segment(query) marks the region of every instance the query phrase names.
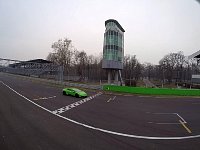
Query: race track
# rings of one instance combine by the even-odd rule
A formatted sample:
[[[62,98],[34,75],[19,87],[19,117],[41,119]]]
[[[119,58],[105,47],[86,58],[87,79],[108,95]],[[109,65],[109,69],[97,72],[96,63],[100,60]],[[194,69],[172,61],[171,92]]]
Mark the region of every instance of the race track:
[[[36,150],[46,149],[51,150],[62,150],[66,149],[99,150],[151,150],[160,149],[164,150],[175,149],[186,149],[197,150],[200,146],[200,98],[196,97],[174,97],[152,96],[146,96],[123,94],[109,94],[102,91],[94,91],[88,90],[88,98],[78,98],[62,95],[62,87],[55,86],[51,84],[46,84],[33,80],[27,80],[11,75],[0,73],[0,149],[5,150],[21,150],[25,149]]]

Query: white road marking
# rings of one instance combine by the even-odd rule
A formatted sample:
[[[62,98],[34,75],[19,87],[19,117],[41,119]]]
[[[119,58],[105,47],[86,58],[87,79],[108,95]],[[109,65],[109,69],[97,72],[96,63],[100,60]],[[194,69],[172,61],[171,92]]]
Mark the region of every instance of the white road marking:
[[[7,85],[1,81],[0,82],[7,87],[12,91],[21,97],[35,105],[44,110],[63,119],[73,123],[77,125],[81,125],[80,126],[88,128],[94,130],[109,134],[121,136],[125,137],[141,139],[156,140],[178,140],[189,139],[200,138],[200,135],[187,136],[179,137],[155,137],[149,136],[135,135],[122,133],[108,130],[100,128],[95,127],[90,125],[84,124],[79,122],[66,117],[62,116],[58,114],[55,114],[51,111],[43,107],[32,101],[26,97],[22,95]]]
[[[161,98],[165,99],[163,98],[170,98],[168,97],[156,97],[154,98],[163,99]]]
[[[55,98],[57,96],[53,96],[49,97],[42,97],[35,99],[32,100],[43,100]]]
[[[168,115],[168,114],[171,115],[176,115],[181,119],[183,123],[188,123],[182,118],[184,117],[182,117],[177,113],[152,113],[155,114]],[[164,123],[160,123],[158,124],[162,124]],[[180,123],[179,122],[179,124],[180,124]]]
[[[188,123],[184,120],[185,119],[178,114],[179,113],[173,113],[175,114],[179,117],[184,124]]]
[[[177,115],[181,120],[184,124],[188,123],[183,119],[185,118],[181,117],[178,113],[152,113],[150,114],[159,115]],[[164,125],[168,125],[173,124],[171,125],[175,124],[173,125],[177,124],[181,124],[180,121],[179,122],[175,123],[177,122],[147,122],[150,123]],[[151,112],[147,112],[145,113],[149,113]]]
[[[47,111],[48,112],[52,113],[53,112],[43,107],[32,101],[26,97],[16,91],[9,86],[3,82],[1,80],[1,83],[7,87],[12,91],[21,97],[27,100],[33,104],[39,107],[40,108],[41,108]]]
[[[195,99],[200,99],[200,97],[191,97]]]
[[[86,102],[91,100],[96,97],[102,94],[102,92],[100,92],[94,95],[81,100],[71,104],[58,109],[53,111],[54,114],[60,114],[67,111],[80,105]]]
[[[122,96],[124,94],[116,94],[114,95]]]
[[[179,124],[181,123],[176,123],[170,122],[172,123],[155,123],[153,124],[164,125],[174,125]]]
[[[139,96],[137,97],[146,98],[151,97],[153,96]]]
[[[195,105],[200,105],[200,101],[199,103],[191,103]]]
[[[110,102],[110,101],[115,99],[117,97],[115,96],[112,98],[110,98],[106,101],[109,102]]]
[[[112,100],[112,98],[109,98],[107,101],[107,102],[111,102],[109,101]]]
[[[125,96],[134,96],[132,95],[122,95]]]
[[[179,121],[184,128],[185,128],[188,133],[192,133],[192,132],[185,124],[185,123],[180,120]]]

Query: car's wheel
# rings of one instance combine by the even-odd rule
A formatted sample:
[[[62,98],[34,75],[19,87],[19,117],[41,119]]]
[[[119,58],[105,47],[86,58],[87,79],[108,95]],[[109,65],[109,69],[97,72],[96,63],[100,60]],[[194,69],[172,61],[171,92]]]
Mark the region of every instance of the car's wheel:
[[[74,97],[79,98],[79,95],[77,94],[74,95],[76,96]]]
[[[66,93],[67,92],[63,91],[63,95],[66,95]]]

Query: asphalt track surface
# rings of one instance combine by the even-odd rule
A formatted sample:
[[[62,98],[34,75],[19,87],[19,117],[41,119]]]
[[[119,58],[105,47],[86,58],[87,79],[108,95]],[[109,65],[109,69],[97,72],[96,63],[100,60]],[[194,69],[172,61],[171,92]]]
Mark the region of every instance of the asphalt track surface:
[[[100,91],[87,91],[88,95],[87,99],[62,95],[62,88],[51,85],[29,80],[22,80],[21,78],[10,76],[0,73],[0,149],[3,150],[47,150],[64,150],[68,149],[77,150],[145,150],[153,150],[157,149],[162,150],[176,149],[195,150],[199,150],[200,144],[200,98],[196,97],[164,97],[131,95],[125,94],[107,94]]]

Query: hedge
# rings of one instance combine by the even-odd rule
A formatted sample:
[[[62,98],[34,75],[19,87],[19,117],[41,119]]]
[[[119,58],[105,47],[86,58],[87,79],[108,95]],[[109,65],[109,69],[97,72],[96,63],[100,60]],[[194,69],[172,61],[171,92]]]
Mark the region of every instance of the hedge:
[[[165,95],[182,96],[200,96],[200,90],[198,89],[177,89],[161,88],[152,88],[136,87],[121,86],[109,85],[104,85],[103,88],[103,90],[107,91],[118,92],[128,93],[135,94],[152,95]]]

